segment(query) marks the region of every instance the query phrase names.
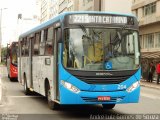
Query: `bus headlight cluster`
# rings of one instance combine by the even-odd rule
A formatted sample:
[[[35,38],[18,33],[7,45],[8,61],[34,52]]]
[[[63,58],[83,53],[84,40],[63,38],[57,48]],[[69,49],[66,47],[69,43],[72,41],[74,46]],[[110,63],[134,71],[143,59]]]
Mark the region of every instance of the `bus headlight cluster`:
[[[136,88],[140,86],[140,82],[138,81],[134,83],[127,89],[127,92],[131,92],[135,90]]]
[[[61,84],[66,88],[75,93],[79,93],[81,91],[76,87],[72,85],[72,84],[67,82],[63,80],[61,80]]]

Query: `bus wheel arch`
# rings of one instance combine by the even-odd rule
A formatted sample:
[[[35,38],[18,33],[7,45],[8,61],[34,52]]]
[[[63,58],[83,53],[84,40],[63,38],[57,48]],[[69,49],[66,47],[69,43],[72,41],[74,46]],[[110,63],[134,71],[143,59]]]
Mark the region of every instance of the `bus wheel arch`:
[[[49,86],[50,86],[48,78],[45,78],[44,86],[45,94],[46,98],[47,96],[47,91]]]
[[[52,102],[51,96],[51,92],[49,80],[46,78],[45,81],[45,95],[47,99],[49,108],[52,109],[57,109],[58,108],[58,104],[53,101]]]

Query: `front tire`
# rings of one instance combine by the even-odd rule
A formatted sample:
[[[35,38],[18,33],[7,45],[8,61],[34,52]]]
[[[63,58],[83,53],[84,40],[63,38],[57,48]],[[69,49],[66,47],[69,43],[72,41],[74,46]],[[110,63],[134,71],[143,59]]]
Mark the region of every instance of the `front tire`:
[[[58,108],[59,106],[59,104],[51,100],[51,92],[50,87],[51,86],[47,85],[47,95],[48,105],[50,109],[54,110]]]
[[[109,110],[114,108],[115,106],[115,104],[102,104],[103,108],[104,109],[105,109]]]

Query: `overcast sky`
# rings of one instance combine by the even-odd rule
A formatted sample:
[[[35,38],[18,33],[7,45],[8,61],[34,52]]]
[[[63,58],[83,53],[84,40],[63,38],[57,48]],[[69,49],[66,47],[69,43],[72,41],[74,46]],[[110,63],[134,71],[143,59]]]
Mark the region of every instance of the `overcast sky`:
[[[2,45],[5,46],[6,46],[7,43],[9,43],[9,41],[17,41],[15,40],[14,40],[16,32],[17,21],[17,17],[19,13],[22,13],[24,18],[29,18],[33,16],[33,14],[35,14],[36,9],[35,5],[36,3],[35,1],[37,0],[0,0],[0,9],[3,8],[8,8],[4,10],[3,9],[2,20]]]

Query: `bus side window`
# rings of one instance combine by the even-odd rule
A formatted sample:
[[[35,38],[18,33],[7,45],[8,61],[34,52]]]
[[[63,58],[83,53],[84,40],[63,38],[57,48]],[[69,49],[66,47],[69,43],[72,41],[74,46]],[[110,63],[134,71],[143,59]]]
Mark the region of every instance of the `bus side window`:
[[[45,55],[52,55],[53,51],[53,27],[49,27],[51,28],[48,28],[47,37],[45,48]]]
[[[45,47],[45,40],[44,37],[45,39],[44,34],[45,30],[42,30],[40,33],[40,55],[44,55]]]
[[[39,55],[39,51],[40,41],[40,33],[36,33],[35,35],[34,44],[34,55]]]
[[[24,56],[25,54],[25,48],[24,44],[25,46],[24,41],[24,37],[23,40],[21,42],[21,49],[22,47],[21,51],[21,55]]]
[[[22,42],[18,41],[18,47],[17,56],[20,57],[20,49],[21,43]]]
[[[29,45],[29,42],[26,36],[24,43],[25,49],[25,56],[29,56],[29,47],[28,49]]]

